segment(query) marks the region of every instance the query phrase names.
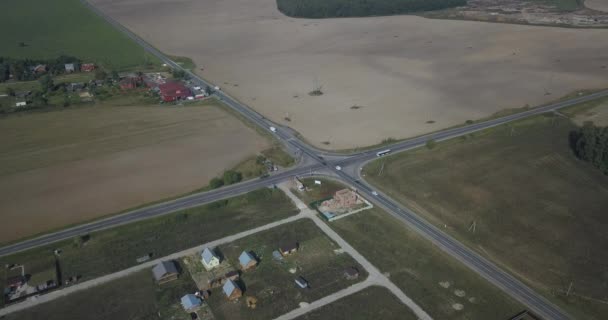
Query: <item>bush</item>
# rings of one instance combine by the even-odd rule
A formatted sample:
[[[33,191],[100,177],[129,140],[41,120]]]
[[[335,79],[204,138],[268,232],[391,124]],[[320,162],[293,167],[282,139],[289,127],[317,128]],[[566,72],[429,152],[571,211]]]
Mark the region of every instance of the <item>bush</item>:
[[[580,159],[589,162],[594,166],[599,169],[605,174],[608,174],[608,127],[597,127],[590,122],[586,122],[583,127],[578,130],[570,132],[570,145],[575,155]]]
[[[229,170],[224,172],[223,177],[223,181],[225,185],[228,185],[240,182],[242,179],[242,174],[239,172],[233,170]]]
[[[212,179],[211,180],[209,184],[209,185],[211,189],[216,189],[221,187],[224,185],[224,181],[221,179],[216,177]]]
[[[426,146],[428,149],[432,149],[435,148],[437,143],[435,143],[437,142],[433,139],[426,141]]]

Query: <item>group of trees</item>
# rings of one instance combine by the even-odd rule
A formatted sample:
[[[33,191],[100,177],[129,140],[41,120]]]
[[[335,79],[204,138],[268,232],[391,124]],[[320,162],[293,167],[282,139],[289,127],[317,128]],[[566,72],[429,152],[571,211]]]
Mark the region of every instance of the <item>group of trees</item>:
[[[230,185],[242,181],[242,173],[237,171],[232,170],[228,170],[224,172],[222,177],[216,177],[211,180],[209,184],[210,188],[212,189],[216,189],[224,185]]]
[[[577,130],[570,132],[570,145],[575,155],[580,159],[589,162],[594,166],[601,170],[604,174],[608,174],[608,127],[599,127],[590,122],[586,122],[582,127]]]
[[[393,15],[436,10],[465,5],[468,0],[277,0],[277,6],[280,11],[286,15],[294,17],[317,18],[342,17],[357,17],[370,16]]]
[[[65,64],[72,63],[80,64],[81,62],[78,58],[67,56],[60,56],[54,59],[17,59],[0,57],[0,83],[9,80],[11,74],[14,80],[25,81],[35,80],[45,75],[55,75],[65,73]],[[46,65],[47,69],[46,73],[37,73],[32,70],[32,68],[38,65]]]

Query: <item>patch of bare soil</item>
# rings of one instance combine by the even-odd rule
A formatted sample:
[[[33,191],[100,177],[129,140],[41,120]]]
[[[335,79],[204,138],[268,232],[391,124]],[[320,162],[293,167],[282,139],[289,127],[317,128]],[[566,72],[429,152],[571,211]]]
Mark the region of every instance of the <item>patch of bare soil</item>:
[[[78,223],[154,201],[186,193],[206,185],[211,178],[267,147],[269,143],[237,119],[215,106],[199,106],[179,108],[159,107],[132,107],[86,108],[13,117],[0,120],[2,153],[0,153],[0,220],[0,242],[10,241],[67,225]]]
[[[608,0],[584,0],[584,5],[589,8],[594,10],[606,12],[608,13]]]
[[[557,28],[461,21],[427,19],[415,16],[401,16],[312,20],[288,18],[278,12],[274,0],[249,1],[245,0],[92,0],[96,6],[165,52],[193,58],[199,68],[197,72],[274,121],[294,128],[313,144],[322,148],[343,149],[376,144],[389,137],[405,138],[463,123],[467,120],[489,116],[502,109],[541,104],[556,99],[578,89],[608,87],[608,78],[602,66],[608,64],[608,30]],[[324,95],[312,96],[307,93],[321,87]],[[366,107],[354,110],[353,105]]]
[[[594,123],[597,126],[608,126],[608,101],[583,113],[578,114],[572,119],[575,123],[582,126],[584,123],[589,121]]]

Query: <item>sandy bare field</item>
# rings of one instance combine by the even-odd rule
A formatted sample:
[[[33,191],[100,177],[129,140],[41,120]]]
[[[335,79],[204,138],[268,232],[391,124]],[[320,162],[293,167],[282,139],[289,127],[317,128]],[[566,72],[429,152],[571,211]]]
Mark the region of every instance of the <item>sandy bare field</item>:
[[[608,12],[608,0],[585,0],[584,5],[589,8],[600,11]]]
[[[0,120],[0,146],[0,220],[0,242],[13,240],[55,228],[88,220],[150,202],[188,192],[206,185],[211,178],[246,158],[269,146],[269,142],[239,121],[218,107],[209,105],[177,108],[161,107],[96,107],[11,117]]]
[[[388,137],[404,138],[463,123],[467,120],[488,116],[501,109],[533,105],[556,99],[577,89],[608,87],[608,30],[584,30],[460,21],[434,20],[411,16],[315,20],[287,18],[275,9],[275,0],[92,0],[94,4],[165,52],[193,58],[204,71],[198,71],[201,75],[223,86],[225,90],[274,120],[292,126],[313,143],[326,148],[340,149],[375,144]],[[315,82],[321,85],[325,94],[318,97],[308,96]],[[363,108],[351,109],[354,104]],[[285,122],[286,115],[293,121]]]

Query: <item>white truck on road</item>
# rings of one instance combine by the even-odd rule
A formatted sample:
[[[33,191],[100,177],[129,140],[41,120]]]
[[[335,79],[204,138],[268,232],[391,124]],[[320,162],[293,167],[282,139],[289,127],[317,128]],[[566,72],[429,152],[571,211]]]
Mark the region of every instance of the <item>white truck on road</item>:
[[[269,128],[271,132],[276,133],[277,131],[278,130],[274,127],[272,126]]]

